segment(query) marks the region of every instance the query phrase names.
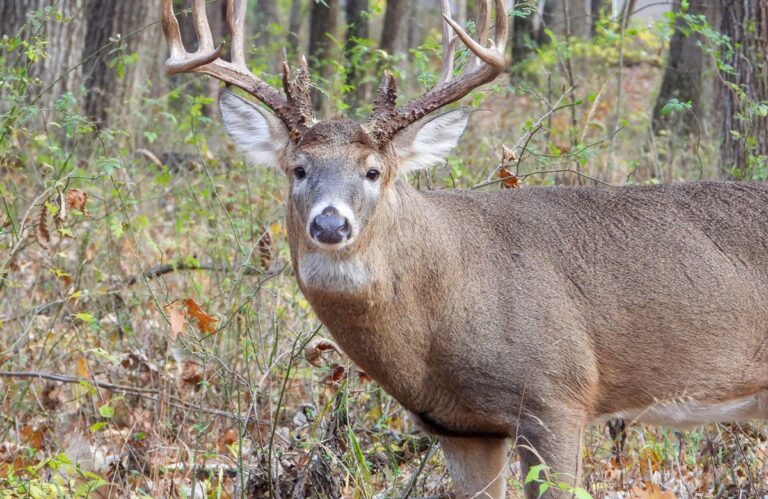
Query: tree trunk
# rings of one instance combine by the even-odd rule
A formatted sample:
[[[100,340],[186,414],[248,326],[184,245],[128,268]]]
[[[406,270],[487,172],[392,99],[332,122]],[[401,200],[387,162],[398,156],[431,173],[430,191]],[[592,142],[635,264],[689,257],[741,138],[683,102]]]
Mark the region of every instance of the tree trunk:
[[[599,19],[606,17],[610,17],[612,13],[612,1],[608,0],[591,0],[591,8],[590,6],[591,14],[591,29],[590,33],[593,38],[596,34],[596,29]]]
[[[346,83],[353,88],[347,95],[346,101],[352,113],[359,109],[361,103],[366,99],[366,86],[363,80],[364,75],[361,67],[362,61],[360,57],[356,57],[356,48],[358,44],[358,39],[367,39],[369,35],[369,27],[368,18],[365,14],[368,10],[368,0],[347,0],[345,8],[345,18],[347,26],[345,48],[345,56],[347,63]]]
[[[301,10],[302,4],[301,0],[292,0],[289,15],[288,38],[288,43],[291,55],[296,55],[299,51],[299,46],[301,26],[302,19]]]
[[[52,5],[63,14],[65,21],[47,20],[41,30],[47,41],[46,50],[47,56],[29,67],[30,74],[40,78],[41,88],[29,89],[28,98],[33,96],[51,86],[37,102],[41,108],[50,108],[58,97],[68,91],[77,91],[81,83],[82,72],[78,65],[83,56],[83,43],[85,35],[86,18],[84,14],[86,0],[71,0],[64,2],[52,2],[52,0],[0,0],[0,35],[16,36],[31,14]],[[25,40],[34,34],[31,29],[21,35]],[[6,91],[2,91],[1,99],[6,99]],[[6,63],[13,64],[13,59]]]
[[[309,60],[311,68],[320,83],[329,81],[333,73],[333,66],[330,62],[333,44],[327,35],[335,35],[339,1],[335,0],[325,0],[325,2],[315,2],[312,6],[310,25]],[[319,116],[323,116],[328,108],[326,100],[322,98],[322,94],[313,88],[312,93],[313,104]]]
[[[513,63],[520,62],[532,54],[539,42],[539,28],[536,18],[539,14],[537,9],[538,5],[530,3],[523,3],[515,8],[521,12],[523,16],[516,15],[512,17],[512,25],[510,45],[511,54]]]
[[[272,31],[272,24],[277,24],[277,6],[274,0],[259,0],[256,3],[256,15],[254,16],[255,36],[255,45],[266,52],[267,58],[270,59],[273,67],[281,63],[282,56],[280,50],[276,50],[269,45],[272,43],[271,29]]]
[[[165,76],[162,66],[165,56],[165,45],[159,24],[151,24],[158,19],[162,0],[145,0],[141,2],[123,2],[115,0],[88,0],[86,17],[89,21],[83,54],[95,55],[84,64],[85,84],[88,91],[85,102],[86,113],[100,124],[106,126],[127,126],[141,117],[140,112],[132,113],[126,111],[139,110],[140,99],[148,93],[155,96],[161,93]],[[132,60],[131,54],[136,54],[136,60]]]
[[[669,51],[662,84],[653,112],[652,123],[654,132],[669,128],[677,134],[686,135],[699,132],[697,121],[702,109],[702,75],[704,54],[699,45],[702,41],[700,35],[696,33],[685,34],[688,23],[678,17],[675,24],[675,30],[670,42]],[[683,103],[691,102],[691,112],[686,111],[673,113],[663,117],[662,111],[669,101],[674,98]],[[691,2],[688,13],[692,15],[700,15],[705,14],[707,9],[697,2]],[[680,12],[680,2],[674,5],[675,12]]]
[[[380,48],[388,54],[392,55],[398,51],[402,45],[401,42],[405,35],[403,27],[404,23],[403,21],[408,12],[408,3],[403,0],[388,0],[387,2],[381,39]]]
[[[734,70],[720,73],[727,83],[723,86],[719,105],[723,107],[721,157],[721,167],[727,176],[747,179],[758,178],[764,179],[768,174],[768,119],[765,108],[768,97],[768,24],[768,6],[765,0],[721,0],[722,18],[721,31],[731,39],[731,50],[722,50],[722,63],[730,66]]]

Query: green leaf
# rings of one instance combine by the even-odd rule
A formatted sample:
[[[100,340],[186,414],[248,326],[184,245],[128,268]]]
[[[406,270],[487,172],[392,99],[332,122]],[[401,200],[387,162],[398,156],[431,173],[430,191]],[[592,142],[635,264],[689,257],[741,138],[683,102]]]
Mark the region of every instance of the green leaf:
[[[105,418],[112,418],[114,415],[114,408],[110,406],[107,404],[100,406],[99,411],[100,415]]]
[[[86,323],[91,324],[95,323],[96,320],[94,316],[88,313],[80,312],[82,313],[77,313],[75,314],[75,318]]]
[[[99,421],[99,422],[94,423],[89,426],[89,431],[93,433],[95,433],[99,431],[107,426],[107,423],[103,421]]]
[[[544,465],[538,464],[540,465],[535,465],[530,468],[526,476],[524,483],[528,484],[537,480],[538,480],[540,475],[544,468]]]

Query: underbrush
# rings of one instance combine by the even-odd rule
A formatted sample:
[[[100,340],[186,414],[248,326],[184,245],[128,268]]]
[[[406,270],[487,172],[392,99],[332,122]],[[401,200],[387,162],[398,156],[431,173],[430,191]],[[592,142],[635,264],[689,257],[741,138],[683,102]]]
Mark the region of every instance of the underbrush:
[[[318,341],[328,335],[297,288],[290,265],[281,206],[287,184],[277,172],[243,163],[208,110],[211,100],[175,87],[162,99],[143,102],[129,129],[99,128],[79,112],[82,93],[66,94],[49,110],[28,103],[32,79],[17,73],[11,109],[4,109],[0,161],[2,213],[0,235],[0,394],[0,486],[3,497],[221,497],[281,495],[285,497],[398,497],[438,495],[451,489],[435,440],[417,432],[402,409],[350,361]],[[638,183],[714,177],[715,142],[705,134],[696,141],[654,137],[647,126],[661,70],[636,47],[663,43],[644,32],[638,46],[627,47],[633,65],[622,68],[621,97],[616,89],[616,65],[604,64],[606,46],[579,48],[575,75],[562,77],[560,56],[553,52],[524,70],[531,78],[502,81],[477,95],[469,131],[447,166],[409,179],[424,190],[451,187],[496,189],[503,185]],[[755,497],[766,492],[766,430],[763,426],[719,425],[682,433],[631,426],[621,454],[603,428],[590,427],[585,445],[585,485],[595,497]],[[510,458],[512,497],[522,496],[515,455]]]

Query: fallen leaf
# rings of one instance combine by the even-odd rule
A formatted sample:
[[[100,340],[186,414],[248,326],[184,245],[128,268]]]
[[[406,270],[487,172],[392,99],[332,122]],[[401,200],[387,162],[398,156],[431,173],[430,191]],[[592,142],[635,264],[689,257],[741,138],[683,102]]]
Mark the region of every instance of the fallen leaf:
[[[520,188],[520,179],[514,174],[507,169],[502,167],[499,171],[499,178],[502,180],[501,184],[502,188]]]
[[[238,441],[238,433],[232,428],[227,430],[219,437],[218,442],[219,450],[223,452],[226,451],[227,447],[233,444]]]
[[[328,351],[339,351],[338,346],[331,340],[324,338],[316,338],[307,344],[304,350],[306,360],[312,365],[316,367],[322,367],[323,363],[321,359],[322,353]]]
[[[41,247],[48,249],[50,245],[50,233],[47,224],[48,207],[46,203],[43,203],[40,208],[36,226],[36,240]]]
[[[206,334],[210,334],[216,331],[215,327],[213,323],[218,321],[218,319],[205,313],[202,309],[193,299],[189,298],[184,300],[185,305],[188,313],[198,321],[198,326],[201,332]]]
[[[82,378],[90,378],[90,372],[88,366],[86,357],[80,356],[76,362],[76,367],[75,371],[76,375]]]
[[[71,189],[66,192],[66,206],[70,209],[74,209],[80,211],[84,214],[86,214],[86,206],[88,198],[87,193],[79,189]]]
[[[662,492],[659,486],[649,481],[644,481],[642,487],[639,485],[634,485],[630,492],[630,497],[633,499],[676,499],[676,495],[671,490],[663,491]]]
[[[170,331],[169,335],[172,341],[176,340],[177,337],[182,334],[186,323],[186,317],[176,301],[172,303],[172,304],[166,307],[166,311],[169,317],[170,327]]]
[[[193,386],[197,389],[199,384],[203,379],[204,375],[204,371],[202,366],[194,362],[190,361],[185,361],[182,372],[180,377],[181,381],[185,383]]]
[[[26,424],[21,427],[20,432],[23,441],[27,443],[28,446],[36,450],[39,450],[43,448],[44,436],[46,428],[36,425]]]

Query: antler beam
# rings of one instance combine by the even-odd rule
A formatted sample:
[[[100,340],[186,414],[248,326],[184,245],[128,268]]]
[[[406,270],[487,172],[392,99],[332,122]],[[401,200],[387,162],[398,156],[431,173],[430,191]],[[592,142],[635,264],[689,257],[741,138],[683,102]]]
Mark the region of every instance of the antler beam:
[[[505,0],[494,0],[496,16],[495,29],[495,42],[489,39],[487,48],[482,44],[489,31],[490,17],[489,0],[480,1],[477,24],[478,41],[471,38],[462,27],[452,19],[448,0],[440,0],[444,22],[443,31],[443,64],[440,78],[435,87],[417,99],[410,102],[399,108],[395,107],[396,93],[394,80],[391,76],[385,75],[377,92],[376,105],[373,113],[365,125],[366,130],[379,145],[386,143],[400,130],[433,111],[462,98],[478,87],[493,80],[505,69],[505,50],[508,33],[508,23]],[[461,40],[474,56],[465,66],[458,78],[453,79],[453,62],[457,40]]]
[[[250,94],[270,108],[288,127],[292,140],[297,141],[315,121],[309,92],[310,82],[306,62],[303,58],[295,79],[291,80],[287,64],[283,64],[283,83],[285,94],[272,87],[250,71],[245,61],[244,38],[245,6],[246,0],[227,0],[227,22],[232,38],[231,61],[224,60],[220,57],[223,51],[223,44],[215,48],[205,9],[205,0],[193,0],[192,10],[195,29],[199,47],[195,53],[187,52],[182,41],[179,25],[173,9],[172,0],[163,0],[162,21],[163,30],[170,49],[170,55],[165,64],[167,72],[171,74],[194,72],[203,73],[240,88]]]

